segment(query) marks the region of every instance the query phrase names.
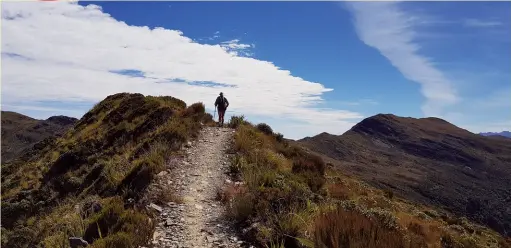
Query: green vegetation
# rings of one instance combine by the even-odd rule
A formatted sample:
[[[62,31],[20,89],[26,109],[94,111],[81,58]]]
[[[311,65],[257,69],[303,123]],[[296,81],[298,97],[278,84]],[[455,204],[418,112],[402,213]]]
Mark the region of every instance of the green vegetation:
[[[233,148],[237,154],[231,165],[231,175],[245,182],[240,186],[229,185],[218,193],[218,198],[228,206],[227,216],[233,219],[241,227],[246,238],[262,247],[370,247],[511,247],[511,243],[492,230],[469,222],[465,219],[458,219],[445,212],[438,213],[433,209],[400,199],[391,190],[384,191],[373,188],[358,180],[344,175],[339,171],[327,168],[321,157],[312,154],[299,147],[291,145],[283,139],[282,134],[275,134],[267,124],[252,125],[242,117],[232,116],[229,126],[237,128]]]
[[[212,125],[212,115],[206,114],[202,102],[187,107],[183,101],[172,97],[155,97],[123,93],[109,96],[81,118],[69,131],[59,138],[47,139],[35,145],[31,152],[19,159],[2,165],[2,219],[1,242],[4,247],[69,247],[68,237],[82,237],[94,247],[136,247],[146,245],[150,239],[155,225],[144,205],[137,205],[155,174],[166,169],[167,158],[178,153],[184,143],[198,134],[202,124]],[[440,210],[412,203],[398,197],[391,191],[378,190],[327,166],[321,157],[288,143],[281,134],[275,133],[268,124],[251,125],[243,116],[233,116],[228,126],[237,130],[232,148],[236,153],[229,169],[234,179],[241,179],[243,184],[230,185],[218,192],[218,197],[228,208],[227,215],[241,227],[246,238],[261,247],[436,247],[470,248],[475,247],[511,247],[509,240],[505,240],[495,232]],[[164,202],[181,200],[169,191],[161,191],[157,197]]]
[[[150,213],[136,203],[155,174],[165,169],[166,159],[176,153],[187,140],[197,135],[202,123],[209,124],[212,120],[211,115],[206,114],[202,103],[195,103],[188,107],[183,101],[169,96],[159,97],[122,93],[109,96],[87,113],[66,133],[61,138],[46,140],[37,145],[31,153],[21,159],[2,166],[2,247],[69,247],[68,238],[72,236],[82,237],[95,247],[134,247],[147,244],[152,234],[154,225],[149,218]],[[167,199],[175,199],[171,192],[163,192],[161,197]]]

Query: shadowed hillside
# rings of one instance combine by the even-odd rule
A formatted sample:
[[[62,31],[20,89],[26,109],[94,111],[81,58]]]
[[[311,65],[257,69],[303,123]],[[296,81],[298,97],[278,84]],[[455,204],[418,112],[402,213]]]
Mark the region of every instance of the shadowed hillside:
[[[363,120],[347,132],[339,136],[323,133],[314,137],[302,139],[299,143],[311,150],[332,159],[334,164],[344,172],[357,176],[378,187],[396,192],[400,195],[428,205],[438,206],[486,225],[505,235],[511,235],[511,152],[511,140],[504,138],[490,138],[468,132],[438,118],[413,119],[381,114]]]
[[[45,120],[39,120],[17,113],[9,111],[1,111],[1,121],[2,147],[1,156],[3,163],[17,157],[36,143],[46,138],[56,135],[60,135],[73,125],[78,120],[74,118],[63,116],[53,116]]]
[[[36,144],[32,150],[17,160],[2,165],[2,247],[69,247],[68,237],[82,237],[94,247],[135,247],[146,244],[152,234],[154,225],[145,210],[137,206],[137,201],[156,173],[160,172],[169,157],[181,148],[182,144],[197,134],[203,122],[211,121],[211,116],[205,113],[203,103],[197,103],[187,107],[183,101],[172,97],[156,97],[122,93],[109,96],[87,113],[69,130],[62,137],[50,138]]]

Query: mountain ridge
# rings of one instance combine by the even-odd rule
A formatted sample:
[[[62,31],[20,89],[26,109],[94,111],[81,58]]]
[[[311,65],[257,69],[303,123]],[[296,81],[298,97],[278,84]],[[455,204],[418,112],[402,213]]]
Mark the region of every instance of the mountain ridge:
[[[499,136],[504,137],[511,138],[511,132],[509,131],[504,131],[500,132],[485,132],[479,133],[480,135],[485,136]]]
[[[6,162],[21,155],[26,152],[35,144],[47,138],[60,135],[73,126],[78,119],[72,117],[62,116],[52,116],[44,120],[40,120],[18,113],[10,111],[1,111],[2,123],[2,161]]]
[[[511,210],[506,210],[505,203],[511,201],[506,194],[511,188],[511,142],[505,139],[495,139],[472,133],[439,118],[420,118],[400,117],[390,114],[379,114],[363,120],[342,135],[334,135],[322,133],[315,136],[298,140],[297,143],[311,150],[338,162],[338,168],[362,178],[369,183],[380,188],[394,190],[399,194],[422,203],[442,207],[461,215],[465,215],[478,222],[489,226],[505,235],[509,235],[511,228]],[[493,211],[497,212],[496,217],[492,216]]]

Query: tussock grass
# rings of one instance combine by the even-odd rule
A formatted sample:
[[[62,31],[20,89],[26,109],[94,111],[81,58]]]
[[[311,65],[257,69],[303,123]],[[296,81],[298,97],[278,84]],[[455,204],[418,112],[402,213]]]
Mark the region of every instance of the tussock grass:
[[[294,149],[283,145],[264,123],[255,127],[246,123],[237,126],[237,131],[235,137],[234,148],[238,153],[231,166],[231,173],[238,173],[245,183],[246,188],[241,192],[230,194],[229,209],[230,216],[242,225],[250,225],[256,222],[258,227],[252,230],[250,234],[251,238],[263,246],[272,246],[276,243],[287,247],[291,244],[297,244],[298,240],[292,237],[300,237],[307,229],[303,222],[309,219],[313,215],[313,211],[306,211],[308,207],[319,199],[316,195],[317,186],[312,184],[309,179],[313,176],[322,181],[324,164],[322,160],[305,154],[299,154],[302,156],[293,156],[292,151],[285,154],[278,152],[277,146],[281,149]]]
[[[231,118],[228,124],[229,127],[232,128],[236,128],[243,124],[247,124],[246,120],[245,122],[245,118],[242,114],[241,116],[231,116]]]
[[[176,98],[165,96],[159,97],[123,93],[110,96],[96,105],[77,122],[67,133],[56,139],[47,141],[28,158],[16,161],[4,166],[11,168],[6,175],[2,173],[2,247],[68,247],[68,237],[73,236],[83,236],[94,247],[135,247],[146,244],[152,233],[154,223],[149,222],[149,214],[127,202],[128,198],[138,199],[156,173],[164,169],[168,157],[177,152],[186,141],[196,136],[202,125],[207,125],[212,119],[205,111],[204,104],[196,103],[188,106],[182,101]],[[161,191],[160,201],[181,201],[171,191]],[[85,214],[78,210],[90,205],[96,206],[96,212],[90,211]]]
[[[398,230],[385,227],[385,223],[381,223],[375,218],[371,218],[363,214],[356,211],[347,211],[341,208],[339,208],[334,211],[320,214],[316,220],[314,234],[314,241],[315,247],[358,247],[362,248],[391,247],[427,247],[424,241],[416,239],[412,240],[405,238],[404,234]]]
[[[394,195],[395,192],[378,190],[354,178],[348,177],[340,172],[326,167],[321,157],[311,154],[299,147],[288,144],[282,136],[274,133],[272,129],[265,124],[253,125],[246,121],[244,117],[232,116],[231,122],[236,131],[233,149],[238,153],[231,163],[230,172],[237,178],[241,178],[245,184],[242,190],[227,187],[218,193],[218,198],[228,206],[228,216],[237,222],[242,228],[246,228],[245,237],[261,247],[369,247],[439,247],[509,247],[509,243],[496,233],[486,228],[474,225],[465,219],[447,218],[433,209],[409,202]]]
[[[273,130],[268,124],[264,123],[259,123],[261,124],[257,124],[256,127],[259,131],[267,135],[272,135],[274,134]]]

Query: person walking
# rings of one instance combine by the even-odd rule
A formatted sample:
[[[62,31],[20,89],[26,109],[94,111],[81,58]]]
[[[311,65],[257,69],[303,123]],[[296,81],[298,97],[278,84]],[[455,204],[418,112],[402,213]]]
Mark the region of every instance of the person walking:
[[[219,96],[217,97],[214,106],[215,104],[215,107],[218,111],[218,118],[219,125],[223,126],[224,124],[224,115],[226,110],[229,105],[229,103],[227,99],[223,96],[223,92],[220,92]]]

